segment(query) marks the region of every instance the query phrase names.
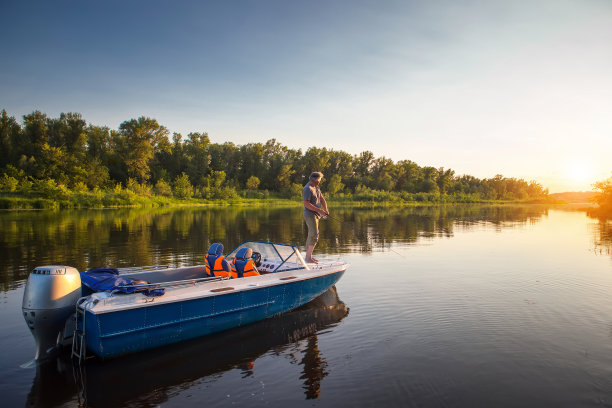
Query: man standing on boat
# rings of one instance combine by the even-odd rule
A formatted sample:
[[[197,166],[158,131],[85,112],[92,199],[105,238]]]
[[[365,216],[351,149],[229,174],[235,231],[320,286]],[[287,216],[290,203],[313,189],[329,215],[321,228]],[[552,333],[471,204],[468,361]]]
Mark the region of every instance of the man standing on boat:
[[[304,218],[308,228],[308,235],[306,243],[306,254],[305,261],[309,263],[317,263],[316,259],[312,258],[312,254],[319,237],[318,222],[320,218],[329,215],[326,202],[320,190],[319,185],[323,177],[322,172],[314,172],[309,176],[309,181],[304,187],[303,192]]]

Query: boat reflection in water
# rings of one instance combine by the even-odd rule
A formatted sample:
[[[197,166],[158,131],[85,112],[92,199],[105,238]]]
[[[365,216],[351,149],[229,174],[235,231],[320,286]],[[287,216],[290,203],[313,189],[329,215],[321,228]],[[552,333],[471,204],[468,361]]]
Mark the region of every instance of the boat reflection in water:
[[[119,406],[135,402],[140,406],[156,405],[168,400],[170,391],[177,386],[183,386],[211,375],[218,374],[237,368],[243,370],[244,376],[252,375],[256,360],[271,350],[306,339],[306,346],[299,364],[303,366],[300,378],[303,382],[306,400],[319,397],[321,382],[326,375],[326,362],[319,349],[317,333],[338,323],[350,313],[348,307],[339,299],[336,288],[332,288],[304,306],[279,316],[217,334],[150,351],[143,352],[107,361],[89,360],[80,366],[72,364],[69,356],[63,355],[54,360],[39,364],[26,406],[31,407],[54,407],[73,401],[81,406],[100,407]]]

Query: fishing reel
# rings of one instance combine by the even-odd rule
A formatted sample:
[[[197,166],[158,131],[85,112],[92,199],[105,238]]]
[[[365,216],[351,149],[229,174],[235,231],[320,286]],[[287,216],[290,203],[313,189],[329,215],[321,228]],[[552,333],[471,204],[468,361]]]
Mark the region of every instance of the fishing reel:
[[[261,265],[261,253],[253,251],[251,258],[254,262],[257,268],[258,267]]]

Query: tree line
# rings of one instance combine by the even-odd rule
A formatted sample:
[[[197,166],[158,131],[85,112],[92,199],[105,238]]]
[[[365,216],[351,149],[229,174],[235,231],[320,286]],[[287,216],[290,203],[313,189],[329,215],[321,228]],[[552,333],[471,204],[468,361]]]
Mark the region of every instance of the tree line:
[[[73,191],[128,189],[139,195],[158,195],[184,199],[188,198],[221,199],[242,196],[262,197],[262,191],[288,197],[299,196],[311,170],[322,171],[327,177],[321,188],[330,196],[357,198],[378,192],[394,193],[407,197],[418,195],[430,197],[453,196],[471,197],[476,200],[520,200],[546,197],[549,192],[538,183],[497,175],[493,178],[481,179],[468,175],[457,175],[450,169],[421,166],[410,160],[394,161],[386,157],[376,157],[368,150],[355,155],[339,150],[311,147],[304,152],[284,146],[273,139],[263,143],[236,144],[232,142],[212,143],[206,132],[191,132],[185,136],[171,132],[152,118],[142,117],[122,122],[117,130],[87,123],[79,113],[61,113],[59,118],[51,118],[38,110],[24,116],[21,123],[2,109],[0,116],[0,190],[7,192],[41,191],[47,188],[64,188]]]

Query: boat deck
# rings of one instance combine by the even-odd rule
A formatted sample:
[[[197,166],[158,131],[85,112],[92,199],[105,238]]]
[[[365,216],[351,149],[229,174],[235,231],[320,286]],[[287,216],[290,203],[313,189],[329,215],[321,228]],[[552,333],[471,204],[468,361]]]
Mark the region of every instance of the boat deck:
[[[158,283],[159,287],[165,289],[165,295],[157,297],[148,297],[141,293],[134,293],[130,294],[103,292],[91,294],[91,300],[83,305],[88,311],[97,314],[101,314],[129,309],[187,301],[193,299],[199,299],[221,295],[252,290],[284,284],[291,282],[297,282],[320,277],[346,269],[347,264],[341,261],[322,262],[318,264],[308,264],[309,269],[297,269],[265,274],[237,279],[226,279],[210,281],[199,281],[195,279],[191,281],[186,281],[174,287],[174,282],[163,282]],[[169,286],[164,288],[164,283]]]

